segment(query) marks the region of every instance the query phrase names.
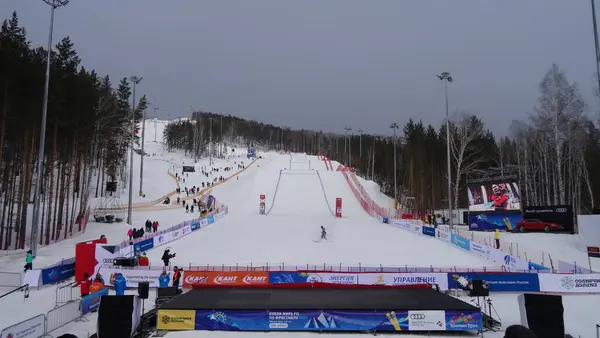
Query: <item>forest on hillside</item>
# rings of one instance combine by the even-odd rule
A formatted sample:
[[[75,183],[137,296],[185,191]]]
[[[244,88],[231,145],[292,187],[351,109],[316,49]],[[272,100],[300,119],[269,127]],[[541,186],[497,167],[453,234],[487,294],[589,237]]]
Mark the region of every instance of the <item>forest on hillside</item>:
[[[540,81],[538,98],[532,98],[532,111],[526,120],[513,121],[509,135],[496,138],[476,112],[456,111],[450,118],[451,169],[453,207],[467,208],[466,180],[480,172],[493,170],[502,175],[513,175],[517,177],[523,204],[529,206],[571,204],[577,213],[590,213],[600,197],[600,131],[596,122],[597,112],[591,111],[584,101],[576,83],[569,82],[565,73],[556,65],[552,65]],[[192,157],[207,156],[209,148],[217,156],[218,148],[207,146],[211,140],[216,143],[243,144],[269,150],[323,154],[339,162],[351,165],[360,176],[376,181],[387,196],[394,196],[394,178],[397,182],[397,196],[402,208],[409,208],[413,211],[424,212],[447,208],[447,173],[446,126],[426,125],[420,121],[411,119],[397,130],[396,137],[369,134],[350,130],[345,135],[312,130],[297,130],[232,116],[196,111],[189,120],[170,123],[165,130],[165,140],[169,148],[185,149]],[[397,177],[394,177],[394,146],[396,150]]]
[[[0,30],[0,195],[2,204],[0,208],[0,250],[25,248],[30,235],[27,227],[31,220],[35,185],[39,183],[42,195],[38,238],[41,245],[48,244],[69,237],[81,230],[80,220],[90,206],[90,195],[103,195],[102,185],[111,177],[122,177],[131,140],[132,128],[132,88],[127,78],[122,78],[117,86],[113,86],[110,79],[82,66],[81,61],[69,37],[61,38],[52,50],[44,157],[44,172],[40,175],[36,169],[41,121],[47,53],[47,49],[32,46],[27,39],[25,28],[19,25],[17,13],[13,13],[12,17],[4,21]],[[134,120],[139,121],[148,103],[143,95],[137,104]]]

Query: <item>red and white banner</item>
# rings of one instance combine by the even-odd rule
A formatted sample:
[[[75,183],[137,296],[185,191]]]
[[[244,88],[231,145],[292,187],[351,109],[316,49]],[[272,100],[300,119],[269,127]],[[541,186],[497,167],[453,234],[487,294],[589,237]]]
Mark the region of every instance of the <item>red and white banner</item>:
[[[158,278],[162,274],[162,270],[153,270],[129,269],[107,268],[101,268],[99,272],[104,278],[105,284],[112,285],[113,275],[117,273],[122,273],[126,280],[126,286],[129,288],[133,288],[137,287],[139,282],[149,282],[149,287],[158,287],[159,283]],[[173,272],[169,270],[170,276],[170,285],[172,285]]]
[[[362,273],[358,275],[358,284],[371,285],[386,285],[390,286],[403,285],[414,285],[425,284],[438,285],[441,290],[448,290],[448,278],[446,273]]]

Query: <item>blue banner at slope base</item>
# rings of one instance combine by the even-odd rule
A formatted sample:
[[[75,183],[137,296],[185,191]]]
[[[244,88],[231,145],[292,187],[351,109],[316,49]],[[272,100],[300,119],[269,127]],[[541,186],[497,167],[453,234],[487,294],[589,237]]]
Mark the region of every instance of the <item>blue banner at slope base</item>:
[[[134,251],[135,253],[139,253],[144,252],[153,248],[154,246],[154,238],[150,238],[136,243],[134,245]]]
[[[425,235],[435,237],[435,229],[434,227],[422,226],[422,233]]]
[[[453,233],[451,235],[451,243],[456,246],[465,250],[470,251],[471,247],[470,240],[462,237]]]
[[[46,268],[42,269],[42,285],[57,283],[73,277],[75,272],[75,262],[69,263],[53,266]]]
[[[109,294],[109,288],[103,288],[103,289],[94,293],[88,295],[82,298],[81,305],[81,314],[84,315],[90,312],[92,312],[98,309],[100,305],[100,300],[101,296]]]
[[[465,277],[470,283],[474,280],[484,280],[488,285],[490,292],[539,292],[540,290],[538,273],[448,273],[448,284],[450,289],[458,288],[456,280],[460,277]]]
[[[421,331],[469,331],[481,330],[482,324],[481,311],[447,311],[443,314],[444,318],[429,324],[424,330],[422,318],[411,319],[407,311],[318,311],[305,310],[297,311],[293,310],[273,311],[264,310],[242,311],[215,311],[197,310],[195,318],[195,330],[247,331],[393,331],[410,331],[409,327],[421,326]]]
[[[469,229],[476,231],[496,230],[507,231],[511,231],[516,228],[517,223],[523,220],[523,216],[519,213],[485,214],[481,214],[469,213]]]

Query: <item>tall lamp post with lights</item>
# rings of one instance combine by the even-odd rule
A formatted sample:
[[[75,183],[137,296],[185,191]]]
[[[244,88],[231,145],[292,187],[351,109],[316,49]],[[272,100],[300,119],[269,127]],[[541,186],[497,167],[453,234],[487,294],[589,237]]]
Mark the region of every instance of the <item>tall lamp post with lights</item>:
[[[447,174],[448,196],[449,225],[452,230],[454,228],[453,223],[452,203],[451,174],[451,165],[450,142],[450,126],[448,98],[448,83],[452,83],[453,79],[449,72],[442,72],[441,74],[437,75],[438,79],[444,82],[445,101],[446,117],[446,132],[447,164]]]
[[[348,159],[348,166],[351,167],[352,167],[351,158],[351,139],[350,134],[352,130],[352,128],[348,127],[343,128],[345,129],[348,134],[347,133],[348,143],[348,155],[347,153]]]
[[[399,128],[398,124],[394,122],[390,126],[391,129],[393,129],[393,137],[394,157],[394,200],[397,201],[397,165],[396,154],[397,150],[396,139],[396,132]]]
[[[131,225],[132,223],[132,214],[133,192],[133,167],[134,151],[135,129],[135,122],[136,100],[136,86],[142,81],[142,77],[138,78],[137,76],[131,76],[130,79],[133,85],[132,96],[133,101],[132,108],[132,124],[131,131],[130,152],[129,185],[128,208],[127,223]]]
[[[50,22],[48,40],[45,78],[43,100],[42,115],[41,119],[39,144],[37,164],[37,180],[33,191],[34,202],[31,232],[29,247],[32,252],[32,254],[35,258],[37,251],[37,234],[41,220],[40,214],[42,177],[44,170],[44,157],[46,124],[47,116],[51,60],[52,53],[53,33],[55,13],[56,9],[67,5],[70,0],[42,0],[51,7]]]

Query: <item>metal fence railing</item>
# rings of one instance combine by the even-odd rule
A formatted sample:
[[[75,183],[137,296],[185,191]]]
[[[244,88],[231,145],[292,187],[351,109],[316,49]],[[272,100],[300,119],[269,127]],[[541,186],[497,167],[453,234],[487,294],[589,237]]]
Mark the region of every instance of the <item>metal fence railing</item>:
[[[0,272],[0,287],[19,287],[23,285],[22,280],[22,274],[19,272]]]
[[[45,335],[46,314],[40,314],[5,328],[0,332],[0,337],[14,337],[23,336],[21,332],[27,332],[27,337],[41,337]]]
[[[55,293],[55,307],[78,300],[79,300],[80,296],[80,287],[76,286],[76,282],[71,282],[71,283],[60,286],[56,288]]]
[[[25,284],[25,285],[18,287],[8,292],[1,295],[0,294],[0,299],[5,297],[11,294],[18,292],[23,292],[24,299],[29,297],[29,284]]]
[[[71,302],[64,304],[49,311],[46,315],[46,326],[45,333],[48,334],[68,324],[81,318],[81,302],[79,301],[77,302]]]

